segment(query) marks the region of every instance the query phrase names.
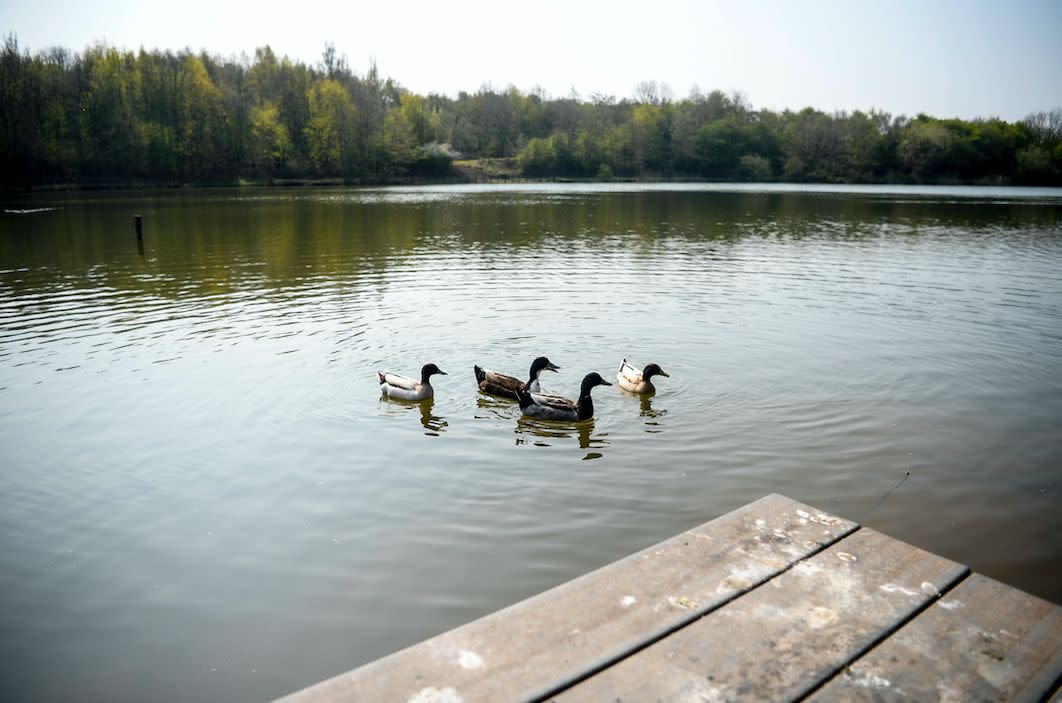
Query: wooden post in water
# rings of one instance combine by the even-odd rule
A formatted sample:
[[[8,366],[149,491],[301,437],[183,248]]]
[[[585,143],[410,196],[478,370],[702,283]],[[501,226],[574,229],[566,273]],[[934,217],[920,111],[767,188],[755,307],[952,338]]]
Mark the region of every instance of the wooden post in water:
[[[138,214],[134,216],[134,217],[138,251],[142,257],[144,254],[143,238],[142,227],[142,215]]]

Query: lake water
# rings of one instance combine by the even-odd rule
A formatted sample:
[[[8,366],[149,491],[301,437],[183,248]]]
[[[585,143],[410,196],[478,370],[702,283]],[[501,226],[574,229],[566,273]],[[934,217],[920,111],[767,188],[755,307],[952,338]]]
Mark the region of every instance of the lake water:
[[[289,692],[520,600],[775,491],[849,518],[1057,602],[1062,591],[1062,191],[1018,189],[545,185],[541,186],[189,191],[46,195],[4,201],[0,227],[0,693],[4,700],[261,700]],[[472,364],[521,375],[538,354],[563,368],[542,378],[546,390],[574,395],[584,374],[594,369],[612,380],[622,357],[670,372],[650,402],[607,388],[595,389],[596,418],[582,425],[526,422],[516,406],[477,394]],[[442,367],[433,404],[382,401],[374,375],[379,368],[413,375],[427,361]],[[138,253],[132,220],[144,215],[144,253]]]

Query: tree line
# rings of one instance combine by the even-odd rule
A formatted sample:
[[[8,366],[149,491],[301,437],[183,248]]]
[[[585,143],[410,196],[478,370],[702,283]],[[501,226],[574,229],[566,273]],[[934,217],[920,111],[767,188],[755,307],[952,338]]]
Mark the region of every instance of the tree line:
[[[312,66],[277,55],[266,45],[252,56],[229,59],[188,51],[125,51],[99,43],[79,53],[57,47],[29,55],[11,34],[0,52],[0,183],[7,188],[50,184],[154,183],[328,178],[366,184],[449,175],[454,158],[507,158],[527,177],[678,179],[817,182],[908,183],[1062,184],[1062,107],[1012,123],[997,119],[940,119],[921,114],[911,118],[874,110],[845,112],[754,110],[740,93],[694,91],[676,100],[665,83],[641,82],[631,99],[600,95],[552,98],[540,91],[498,90],[488,85],[473,93],[419,95],[380,75],[374,64],[361,76],[327,44],[319,63]]]

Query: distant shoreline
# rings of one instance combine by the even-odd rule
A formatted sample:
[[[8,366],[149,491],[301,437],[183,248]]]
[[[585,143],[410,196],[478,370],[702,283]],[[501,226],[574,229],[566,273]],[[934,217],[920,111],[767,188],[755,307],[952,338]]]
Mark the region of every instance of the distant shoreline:
[[[760,185],[783,186],[871,186],[930,187],[1012,188],[1058,190],[1060,186],[1035,186],[1005,182],[979,182],[943,181],[938,183],[886,182],[767,181],[716,180],[691,178],[615,178],[607,180],[592,178],[562,177],[532,177],[520,176],[508,177],[486,176],[474,179],[461,177],[419,178],[394,178],[375,180],[346,180],[339,178],[321,178],[223,181],[213,180],[182,182],[133,182],[63,183],[0,188],[0,196],[7,197],[28,194],[74,192],[98,192],[262,188],[333,188],[410,187],[442,185],[566,184],[706,184],[744,186]]]

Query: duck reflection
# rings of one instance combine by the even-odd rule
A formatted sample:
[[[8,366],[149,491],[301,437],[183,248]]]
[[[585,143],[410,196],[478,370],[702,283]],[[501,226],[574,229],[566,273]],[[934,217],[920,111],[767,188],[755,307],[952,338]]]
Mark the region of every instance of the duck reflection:
[[[433,401],[429,399],[419,403],[421,416],[421,423],[427,436],[439,436],[449,424],[444,417],[433,414]]]
[[[640,408],[639,417],[646,418],[644,431],[648,433],[658,433],[663,431],[664,425],[660,420],[668,414],[668,410],[653,407],[654,396],[647,394],[636,394],[620,389],[620,394],[632,398],[638,398],[640,402]]]
[[[595,421],[591,419],[579,422],[568,422],[546,421],[526,416],[519,416],[515,430],[517,445],[526,444],[548,447],[555,443],[560,444],[549,440],[564,440],[576,438],[580,449],[604,449],[608,442],[604,433],[595,434]],[[588,451],[583,460],[600,458],[603,454],[599,451]]]
[[[476,419],[494,419],[503,420],[511,417],[514,404],[512,401],[500,399],[480,392],[477,397],[477,410],[473,417]]]
[[[420,422],[427,436],[438,436],[444,431],[448,425],[446,417],[434,414],[433,410],[434,400],[430,398],[422,401],[412,401],[383,397],[380,402],[386,406],[388,414],[399,414],[412,411],[415,409],[419,410]]]

